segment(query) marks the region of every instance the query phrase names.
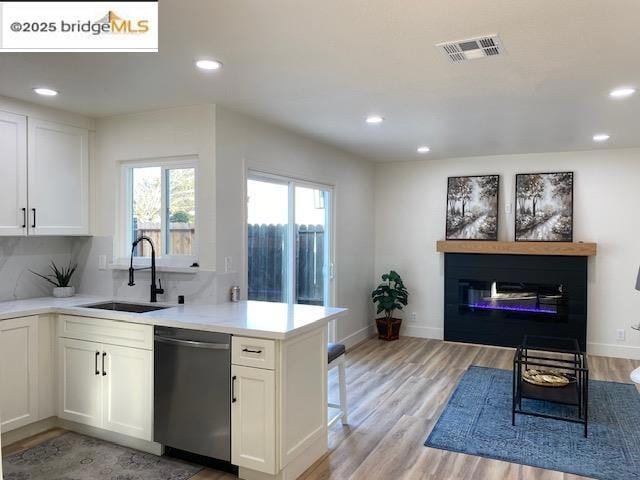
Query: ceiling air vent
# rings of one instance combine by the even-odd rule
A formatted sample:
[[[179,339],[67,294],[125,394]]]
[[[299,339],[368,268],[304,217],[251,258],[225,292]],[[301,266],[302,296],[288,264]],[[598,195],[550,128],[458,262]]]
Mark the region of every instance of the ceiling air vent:
[[[501,41],[497,35],[488,35],[480,37],[436,44],[436,45],[449,59],[453,63],[458,63],[463,61],[504,54],[504,50]]]

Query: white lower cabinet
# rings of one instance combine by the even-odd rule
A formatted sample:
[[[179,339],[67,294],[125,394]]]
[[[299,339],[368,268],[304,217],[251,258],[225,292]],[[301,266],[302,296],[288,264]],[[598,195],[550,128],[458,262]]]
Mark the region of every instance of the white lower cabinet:
[[[232,463],[238,466],[270,474],[276,474],[276,421],[275,398],[275,372],[271,370],[236,365],[232,365],[232,434]]]
[[[64,419],[149,441],[152,439],[153,385],[153,351],[61,337],[59,339],[58,372],[60,385],[59,389],[58,416]]]
[[[152,418],[150,413],[153,402],[153,356],[151,351],[119,346],[107,345],[103,347],[105,362],[105,375],[103,379],[103,428],[129,436],[150,440],[152,436]]]
[[[2,432],[7,432],[34,422],[38,420],[39,393],[38,370],[38,316],[11,319],[0,322],[0,404],[1,408],[0,425]]]
[[[58,417],[79,423],[96,427],[102,427],[102,374],[100,369],[101,357],[101,344],[65,338],[60,338],[58,344],[59,388]]]
[[[42,315],[0,321],[0,426],[3,433],[56,415],[61,419],[153,443],[154,376],[153,326],[147,325],[61,314],[54,316]],[[297,477],[327,451],[327,375],[326,328],[320,328],[283,341],[232,336],[231,462],[239,467],[240,478],[289,480]]]
[[[284,341],[232,336],[232,420],[231,427],[232,463],[239,467],[239,477],[245,479],[273,479],[288,480],[297,478],[327,451],[327,352],[326,329],[321,326],[314,330]]]

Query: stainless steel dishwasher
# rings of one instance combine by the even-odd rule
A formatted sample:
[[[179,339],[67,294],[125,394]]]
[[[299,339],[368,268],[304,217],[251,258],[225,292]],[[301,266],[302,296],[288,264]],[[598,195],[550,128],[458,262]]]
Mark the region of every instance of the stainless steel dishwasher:
[[[154,411],[154,440],[166,446],[192,453],[230,462],[231,458],[231,379],[231,335],[163,327],[155,327],[154,376],[155,380]]]

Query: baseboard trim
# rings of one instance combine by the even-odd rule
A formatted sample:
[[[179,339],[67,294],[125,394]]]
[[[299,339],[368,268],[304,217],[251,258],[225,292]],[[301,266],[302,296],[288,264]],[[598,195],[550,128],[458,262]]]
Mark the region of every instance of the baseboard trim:
[[[587,352],[589,355],[629,359],[636,360],[640,360],[640,347],[636,346],[629,346],[589,342],[587,344]],[[415,326],[409,325],[400,332],[406,336],[422,338],[438,339],[443,340],[443,330],[438,328]],[[503,348],[513,350],[513,347],[504,347],[492,345],[479,344],[463,342],[446,342],[472,346],[484,346],[494,348]]]
[[[587,352],[589,355],[638,360],[640,360],[640,346],[632,346],[587,342]],[[405,336],[423,338],[443,340],[443,329],[410,325],[402,328],[401,334]],[[511,347],[505,347],[490,345],[461,342],[446,342],[474,346],[484,346],[494,348],[499,348],[514,349]]]
[[[413,337],[443,340],[444,336],[444,332],[443,328],[432,327],[428,327],[420,325],[408,323],[402,326],[401,335]]]
[[[19,428],[1,434],[2,446],[7,446],[14,443],[19,442],[27,438],[37,435],[54,428],[58,427],[58,421],[57,417],[50,417]]]
[[[355,332],[340,340],[338,342],[344,344],[347,349],[351,348],[373,336],[375,333],[374,329],[374,325],[369,325]]]
[[[629,359],[640,360],[640,347],[636,346],[630,346],[622,345],[587,342],[587,353],[590,355],[611,357]]]

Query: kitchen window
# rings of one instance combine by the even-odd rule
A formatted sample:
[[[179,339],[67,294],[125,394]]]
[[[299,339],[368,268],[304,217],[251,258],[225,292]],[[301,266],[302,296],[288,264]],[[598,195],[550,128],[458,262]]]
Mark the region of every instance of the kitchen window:
[[[156,256],[164,259],[165,265],[182,266],[190,266],[196,259],[197,250],[196,237],[197,218],[196,195],[196,166],[194,161],[164,161],[129,164],[123,164],[125,217],[123,253],[126,258],[130,255],[132,241],[144,235],[152,239],[155,246]],[[150,257],[151,251],[148,242],[141,242],[133,253],[134,257],[141,258]]]

